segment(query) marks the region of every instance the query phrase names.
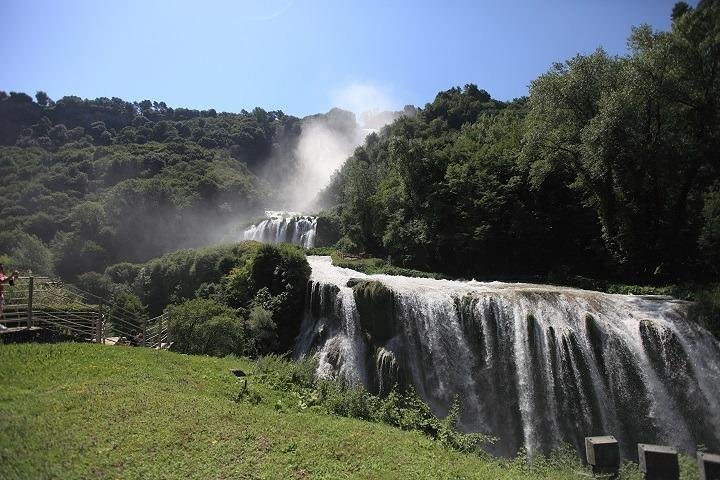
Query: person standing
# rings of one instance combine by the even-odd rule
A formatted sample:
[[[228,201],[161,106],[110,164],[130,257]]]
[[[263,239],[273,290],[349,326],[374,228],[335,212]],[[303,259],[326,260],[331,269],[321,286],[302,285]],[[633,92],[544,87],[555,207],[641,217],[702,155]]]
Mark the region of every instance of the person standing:
[[[5,300],[4,291],[4,285],[7,284],[11,286],[14,285],[14,281],[20,276],[18,271],[11,272],[13,273],[9,276],[5,274],[4,265],[0,264],[0,320],[4,321],[5,318],[4,313]],[[7,328],[0,322],[0,329],[5,329]]]

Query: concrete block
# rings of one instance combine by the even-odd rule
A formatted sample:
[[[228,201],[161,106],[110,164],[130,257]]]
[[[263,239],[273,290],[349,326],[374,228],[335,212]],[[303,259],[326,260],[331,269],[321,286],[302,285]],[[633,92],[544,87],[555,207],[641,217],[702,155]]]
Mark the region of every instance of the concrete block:
[[[699,452],[697,455],[699,470],[699,480],[720,480],[720,454],[712,454]]]
[[[614,436],[598,436],[594,437],[585,437],[586,458],[589,465],[598,466],[619,466],[620,461],[619,454],[619,446],[617,441]]]
[[[638,444],[638,451],[640,471],[642,472],[646,480],[679,480],[679,467],[677,450],[673,447],[644,444]]]

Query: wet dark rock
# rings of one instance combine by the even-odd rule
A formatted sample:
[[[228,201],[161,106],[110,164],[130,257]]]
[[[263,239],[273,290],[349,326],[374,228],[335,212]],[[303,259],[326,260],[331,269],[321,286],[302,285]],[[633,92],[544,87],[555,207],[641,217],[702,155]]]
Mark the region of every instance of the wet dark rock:
[[[362,328],[370,337],[373,343],[377,345],[382,345],[395,335],[396,329],[396,321],[393,292],[380,282],[368,280],[354,282],[353,290]]]

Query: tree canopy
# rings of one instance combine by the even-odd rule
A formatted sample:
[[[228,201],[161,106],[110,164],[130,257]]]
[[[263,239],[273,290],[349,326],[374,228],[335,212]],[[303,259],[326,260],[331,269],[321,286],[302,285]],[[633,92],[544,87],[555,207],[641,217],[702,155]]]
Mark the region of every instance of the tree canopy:
[[[672,10],[672,30],[659,33],[644,25],[631,31],[628,55],[613,58],[601,49],[557,64],[531,84],[529,97],[507,102],[496,101],[474,84],[441,92],[415,116],[402,118],[358,148],[320,198],[325,206],[336,210],[344,236],[339,243],[344,249],[388,257],[395,263],[459,275],[473,276],[562,273],[624,278],[639,281],[660,281],[717,275],[717,192],[720,187],[720,115],[720,1],[701,1],[695,9],[682,2]]]

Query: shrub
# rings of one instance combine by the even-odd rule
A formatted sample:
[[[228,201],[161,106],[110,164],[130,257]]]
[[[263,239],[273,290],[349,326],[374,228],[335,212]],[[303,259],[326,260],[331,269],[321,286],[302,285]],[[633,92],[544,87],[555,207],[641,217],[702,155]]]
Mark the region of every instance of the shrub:
[[[243,242],[238,244],[217,246],[193,250],[180,250],[152,260],[140,266],[134,282],[134,288],[153,315],[160,313],[169,303],[193,298],[203,283],[220,283],[231,265],[236,268],[244,266],[250,262],[261,245],[256,242]],[[243,277],[245,270],[241,269],[237,274]]]
[[[253,354],[260,354],[272,352],[276,349],[278,340],[277,327],[273,320],[271,312],[260,306],[256,306],[251,311],[248,317],[247,324],[247,332],[252,345],[251,349]]]
[[[309,389],[313,387],[315,383],[315,374],[318,364],[316,359],[309,357],[296,361],[288,361],[282,356],[274,354],[270,354],[259,358],[256,363],[256,373],[264,376],[266,383],[271,384],[273,387],[283,391],[295,391],[298,389]]]
[[[352,387],[336,381],[320,381],[317,386],[318,395],[320,403],[331,413],[342,416],[367,420],[373,420],[377,409],[375,398],[361,387]]]
[[[172,349],[183,353],[221,356],[233,354],[238,355],[244,355],[247,351],[247,338],[243,319],[237,315],[235,311],[224,305],[209,299],[192,299],[177,305],[172,305],[167,308],[170,317],[169,328],[169,333],[173,343]]]
[[[127,262],[123,262],[107,267],[105,270],[105,274],[112,279],[113,282],[129,285],[132,285],[136,278],[141,268],[141,265]]]
[[[254,255],[245,257],[223,280],[223,291],[222,298],[232,307],[251,309],[258,306],[272,313],[272,320],[277,327],[277,339],[270,351],[283,352],[290,349],[299,330],[305,297],[305,288],[310,276],[311,270],[303,252],[299,247],[284,244],[282,245],[263,245],[258,247]]]
[[[3,253],[8,253],[13,262],[7,262],[13,265],[14,268],[19,270],[24,274],[31,272],[35,274],[46,275],[52,275],[54,270],[52,256],[51,252],[39,238],[34,235],[28,234],[19,230],[4,232],[0,236],[0,244],[4,251]]]

